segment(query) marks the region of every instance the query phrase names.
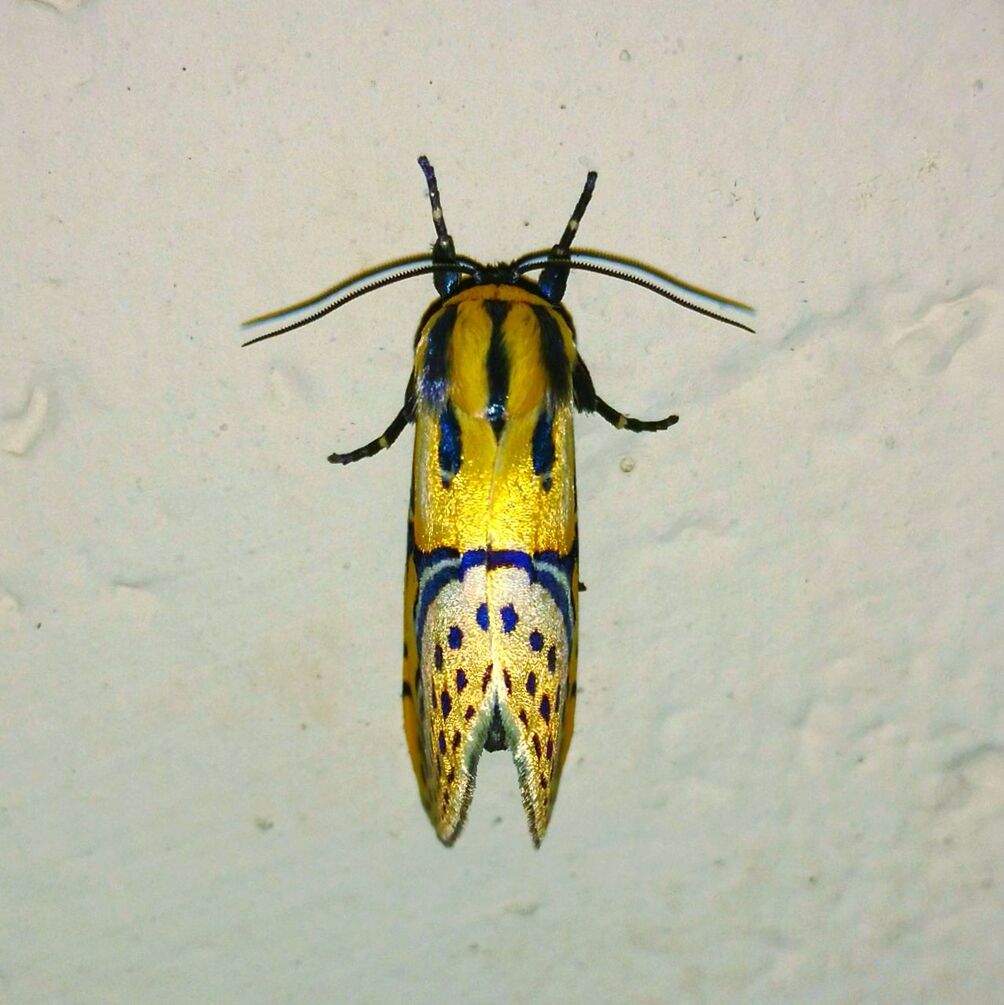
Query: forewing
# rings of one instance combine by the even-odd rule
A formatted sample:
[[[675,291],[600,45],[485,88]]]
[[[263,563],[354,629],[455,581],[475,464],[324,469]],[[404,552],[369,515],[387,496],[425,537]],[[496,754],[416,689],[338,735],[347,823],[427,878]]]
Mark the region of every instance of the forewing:
[[[578,588],[574,464],[571,409],[561,405],[553,415],[556,456],[549,487],[544,489],[532,466],[526,439],[536,420],[531,414],[525,426],[513,422],[502,438],[496,470],[497,502],[504,506],[506,498],[536,496],[532,510],[535,515],[534,525],[526,534],[527,550],[494,546],[489,562],[488,587],[492,644],[500,712],[516,766],[529,829],[538,845],[547,829],[573,727]],[[501,519],[493,522],[492,535],[507,522]]]
[[[412,504],[410,519],[405,599],[404,722],[411,759],[422,801],[439,838],[450,845],[462,829],[473,792],[476,770],[491,721],[494,702],[491,641],[487,628],[487,596],[485,559],[489,494],[496,444],[486,422],[460,414],[457,420],[465,447],[465,463],[444,486],[440,463],[441,421],[433,411],[421,408],[417,417]]]

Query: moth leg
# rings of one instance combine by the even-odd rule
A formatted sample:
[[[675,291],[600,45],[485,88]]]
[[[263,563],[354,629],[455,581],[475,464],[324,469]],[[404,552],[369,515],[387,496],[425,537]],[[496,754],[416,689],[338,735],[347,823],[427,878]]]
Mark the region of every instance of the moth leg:
[[[591,376],[581,356],[576,359],[573,375],[573,390],[575,406],[582,412],[595,412],[616,428],[636,432],[665,430],[679,421],[678,415],[670,415],[658,420],[645,421],[632,418],[615,409],[607,403],[596,393]]]
[[[594,411],[612,425],[619,429],[626,429],[633,432],[656,431],[667,429],[679,421],[679,415],[670,415],[661,419],[648,421],[632,418],[613,408],[596,394]]]
[[[415,399],[414,394],[414,379],[409,381],[404,405],[387,428],[380,436],[361,447],[346,453],[332,453],[328,458],[329,462],[335,464],[348,464],[374,455],[391,446],[414,416]]]

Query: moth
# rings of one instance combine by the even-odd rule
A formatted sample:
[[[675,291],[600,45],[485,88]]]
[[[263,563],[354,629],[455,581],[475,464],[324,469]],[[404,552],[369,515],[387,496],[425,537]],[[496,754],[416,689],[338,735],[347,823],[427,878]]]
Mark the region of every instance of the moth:
[[[578,348],[572,318],[562,302],[571,270],[593,272],[634,283],[692,311],[747,331],[753,330],[723,311],[752,312],[746,304],[692,286],[630,258],[570,247],[596,185],[597,172],[590,172],[561,239],[550,250],[532,252],[508,263],[486,265],[458,254],[445,222],[434,168],[421,156],[436,236],[431,253],[396,260],[352,277],[306,301],[251,319],[246,326],[284,319],[285,325],[244,343],[250,345],[293,331],[376,289],[421,275],[432,275],[437,296],[422,318],[415,337],[414,362],[400,410],[380,437],[353,451],[329,455],[333,464],[350,464],[390,447],[410,423],[415,429],[404,597],[403,705],[405,734],[422,802],[441,842],[452,845],[465,823],[482,751],[509,750],[514,760],[531,838],[538,846],[548,828],[572,734],[575,713],[579,574],[573,412],[595,413],[616,427],[634,432],[665,430],[678,421],[676,414],[648,422],[632,418],[609,405],[598,393]],[[699,297],[716,308],[698,305],[681,294]]]

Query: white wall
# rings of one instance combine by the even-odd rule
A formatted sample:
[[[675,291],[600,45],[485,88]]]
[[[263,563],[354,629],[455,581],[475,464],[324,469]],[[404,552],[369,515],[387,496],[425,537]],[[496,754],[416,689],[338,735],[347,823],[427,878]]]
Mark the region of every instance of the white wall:
[[[999,3],[585,5],[238,3],[15,2],[3,12],[0,346],[0,1002],[29,1003],[527,1002],[990,1003],[1002,993],[1004,777],[1001,255],[1004,24]],[[324,456],[377,435],[400,404],[415,326],[433,291],[424,279],[358,301],[318,326],[243,352],[237,323],[393,256],[423,252],[433,237],[416,155],[432,157],[460,251],[505,259],[556,240],[588,168],[601,172],[580,242],[638,257],[758,306],[756,337],[708,323],[625,284],[573,274],[567,299],[598,388],[614,404],[642,417],[678,411],[682,422],[666,434],[633,437],[586,417],[579,424],[583,598],[578,726],[552,827],[540,852],[531,847],[507,755],[485,757],[467,831],[451,851],[438,845],[418,803],[399,721],[401,579],[411,442],[354,468],[330,468]]]

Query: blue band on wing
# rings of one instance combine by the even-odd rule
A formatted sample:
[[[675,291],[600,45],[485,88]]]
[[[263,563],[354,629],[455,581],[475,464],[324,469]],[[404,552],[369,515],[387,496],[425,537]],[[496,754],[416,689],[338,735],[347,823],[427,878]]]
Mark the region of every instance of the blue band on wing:
[[[419,654],[422,650],[422,643],[425,621],[429,607],[444,587],[453,581],[462,579],[461,564],[458,556],[453,559],[443,562],[441,567],[436,570],[423,585],[416,600],[415,622],[416,630],[416,638]],[[419,571],[419,580],[421,583],[421,572]],[[415,551],[416,558],[421,554]]]
[[[545,551],[532,556],[522,552],[509,550],[489,551],[487,565],[488,569],[507,567],[519,568],[525,571],[530,581],[537,583],[547,590],[561,613],[565,626],[567,641],[571,643],[573,616],[571,596],[571,578],[576,559],[575,548],[569,555],[561,555],[555,551]]]
[[[484,565],[488,571],[501,568],[517,568],[525,572],[529,581],[538,584],[548,592],[561,614],[564,624],[567,643],[571,645],[574,615],[571,594],[571,585],[576,556],[574,547],[570,554],[562,555],[554,551],[540,552],[533,556],[516,550],[473,550],[460,554],[456,549],[440,548],[426,554],[415,548],[412,553],[416,568],[417,577],[421,586],[416,601],[415,618],[416,636],[420,652],[425,623],[429,607],[445,586],[454,581],[462,581],[468,569]],[[429,570],[433,570],[424,583],[421,582]]]
[[[461,578],[463,578],[463,574],[466,573],[467,569],[485,564],[487,554],[485,549],[479,549],[466,552],[461,558]]]

